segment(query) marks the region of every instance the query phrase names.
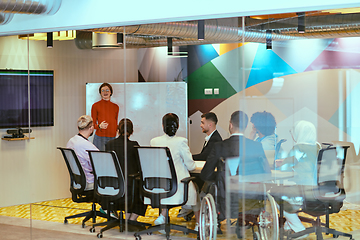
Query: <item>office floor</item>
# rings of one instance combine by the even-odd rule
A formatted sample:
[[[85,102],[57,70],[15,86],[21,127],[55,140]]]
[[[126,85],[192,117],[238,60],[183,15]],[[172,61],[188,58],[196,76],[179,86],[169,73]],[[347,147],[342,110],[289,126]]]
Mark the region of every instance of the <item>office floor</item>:
[[[83,239],[82,236],[92,236],[96,239],[96,234],[89,232],[91,222],[87,223],[87,228],[81,228],[81,219],[70,219],[68,224],[63,224],[64,217],[78,213],[91,208],[91,204],[77,204],[72,202],[71,199],[60,199],[58,200],[41,202],[37,203],[0,208],[0,239],[60,239]],[[340,213],[331,215],[330,220],[330,226],[344,232],[353,232],[360,237],[360,206],[352,204],[345,204]],[[134,239],[133,232],[123,233],[119,233],[119,229],[113,229],[104,233],[104,238],[113,239]],[[171,222],[193,228],[195,224],[195,218],[188,222],[181,218],[176,218],[179,208],[174,208],[170,210]],[[139,221],[151,223],[155,220],[158,214],[158,209],[153,209],[149,207],[145,217],[139,217]],[[180,232],[172,231],[171,234],[173,240],[178,239],[196,239],[196,235],[193,234],[185,235]],[[237,239],[236,235],[231,233],[226,234],[226,227],[224,223],[222,227],[225,234],[216,236],[219,239]],[[159,239],[160,233],[156,233],[150,236],[144,235],[142,239]],[[252,233],[250,229],[246,231],[246,239],[252,239]],[[315,235],[311,234],[307,239],[316,239]],[[26,238],[17,236],[23,233]],[[325,239],[332,236],[324,236]],[[45,237],[52,235],[52,238]],[[32,220],[30,222],[30,215]]]

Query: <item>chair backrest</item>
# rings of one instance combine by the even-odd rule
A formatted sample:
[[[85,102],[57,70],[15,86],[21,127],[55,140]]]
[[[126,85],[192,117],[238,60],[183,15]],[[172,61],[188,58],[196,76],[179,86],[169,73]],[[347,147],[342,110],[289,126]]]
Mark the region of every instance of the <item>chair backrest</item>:
[[[275,160],[283,157],[280,155],[282,154],[281,150],[280,152],[282,143],[286,142],[288,140],[284,139],[282,139],[278,141],[275,146]]]
[[[117,157],[115,152],[101,151],[88,151],[90,158],[91,164],[93,168],[94,178],[94,185],[95,197],[100,203],[105,202],[110,202],[115,201],[125,196],[125,180]]]
[[[83,169],[74,150],[69,148],[65,148],[59,147],[58,148],[61,152],[65,161],[69,172],[70,178],[70,188],[71,192],[78,194],[84,191],[86,187],[86,177]]]
[[[142,189],[142,195],[151,199],[151,205],[154,207],[159,207],[160,205],[161,199],[171,197],[176,193],[177,189],[177,178],[175,169],[173,161],[171,155],[170,150],[166,147],[137,147],[139,155],[141,181]]]
[[[318,192],[319,196],[324,197],[328,196],[329,197],[335,196],[337,194],[344,194],[343,176],[347,150],[349,148],[346,146],[338,146],[336,147],[331,147],[325,148],[320,150],[318,155],[317,170],[317,181],[319,193]]]
[[[238,156],[236,157],[231,157],[226,159],[225,161],[227,166],[229,170],[229,174],[230,176],[239,175],[250,175],[268,173],[270,172],[270,168],[267,161],[260,157],[257,157],[250,160],[252,161],[245,161]]]

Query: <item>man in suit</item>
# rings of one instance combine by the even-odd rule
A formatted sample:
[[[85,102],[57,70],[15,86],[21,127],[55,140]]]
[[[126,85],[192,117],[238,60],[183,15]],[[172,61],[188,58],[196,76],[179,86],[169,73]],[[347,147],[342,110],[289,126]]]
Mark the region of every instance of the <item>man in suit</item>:
[[[201,119],[201,123],[200,127],[202,128],[202,132],[206,134],[204,145],[202,149],[201,153],[192,155],[194,161],[195,160],[206,160],[213,146],[216,142],[222,141],[222,138],[219,133],[216,129],[216,125],[218,121],[216,114],[212,112],[210,112],[202,114]]]
[[[270,172],[270,167],[268,163],[261,142],[256,142],[247,138],[243,135],[248,123],[248,117],[243,111],[235,111],[231,116],[229,124],[229,131],[231,135],[230,138],[224,140],[224,141],[216,143],[211,151],[201,172],[200,177],[205,181],[214,181],[218,182],[218,199],[217,199],[219,207],[218,211],[220,212],[219,217],[219,222],[225,219],[225,185],[224,181],[225,175],[225,171],[219,171],[219,169],[224,169],[224,162],[220,159],[226,159],[230,157],[240,157],[240,165],[245,166],[245,170],[250,168],[251,172],[245,173],[245,175],[250,174],[266,173]],[[248,202],[246,199],[246,208],[249,209]],[[259,200],[253,201],[258,204]],[[239,203],[234,205],[239,206]],[[241,172],[242,168],[238,170]],[[216,167],[218,171],[215,171]]]
[[[193,160],[200,160],[205,161],[208,156],[213,146],[216,142],[222,141],[222,139],[220,135],[216,129],[216,125],[218,121],[216,114],[212,112],[208,112],[201,115],[201,122],[200,126],[202,130],[202,132],[206,134],[205,140],[201,153],[192,155]],[[182,217],[191,216],[192,214],[192,210],[189,206],[185,205],[184,205],[179,212],[180,213],[176,216],[178,217]],[[198,187],[199,190],[201,190],[203,185],[204,185],[204,181],[197,177],[194,182],[195,182]]]

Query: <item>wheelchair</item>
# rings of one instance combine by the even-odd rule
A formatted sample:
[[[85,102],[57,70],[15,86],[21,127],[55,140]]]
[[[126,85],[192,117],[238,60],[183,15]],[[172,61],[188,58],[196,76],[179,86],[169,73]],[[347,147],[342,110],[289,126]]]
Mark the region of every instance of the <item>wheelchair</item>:
[[[252,235],[254,240],[277,240],[279,237],[279,221],[277,205],[273,197],[266,191],[263,202],[263,207],[252,213],[247,212],[243,213],[239,212],[239,209],[230,208],[230,212],[237,213],[237,220],[231,223],[229,219],[227,220],[230,225],[236,224],[235,232],[239,240],[242,238],[241,226],[245,226],[252,229]],[[200,211],[199,228],[199,234],[200,240],[216,240],[217,234],[218,217],[220,213],[219,210],[219,205],[215,199],[217,199],[217,185],[213,181],[210,188],[214,189],[212,193],[208,193],[202,198]],[[239,204],[234,203],[230,203],[230,205],[235,206]]]

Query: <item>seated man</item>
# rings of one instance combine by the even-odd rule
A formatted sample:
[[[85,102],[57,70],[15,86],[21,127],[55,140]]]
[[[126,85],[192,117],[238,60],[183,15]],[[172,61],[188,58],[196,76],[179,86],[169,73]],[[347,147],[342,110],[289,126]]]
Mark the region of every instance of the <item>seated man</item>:
[[[79,133],[70,139],[67,144],[66,147],[74,150],[86,175],[86,182],[87,180],[86,190],[90,190],[94,188],[94,177],[92,173],[93,170],[91,164],[89,156],[87,150],[99,150],[96,146],[87,139],[92,135],[94,130],[94,126],[93,121],[91,117],[87,115],[83,115],[78,119],[77,124]]]
[[[192,155],[194,161],[195,160],[206,160],[212,149],[214,144],[217,142],[222,141],[222,139],[219,133],[216,128],[216,125],[218,121],[216,114],[212,112],[208,112],[201,115],[201,122],[200,126],[202,130],[202,132],[206,134],[204,145],[201,151],[201,153]]]
[[[224,163],[220,160],[232,157],[240,157],[241,161],[246,165],[251,165],[252,161],[260,159],[262,164],[256,163],[258,167],[257,173],[270,172],[270,167],[268,163],[261,142],[256,142],[247,138],[243,135],[248,123],[248,117],[243,111],[235,111],[231,116],[229,124],[230,138],[224,140],[224,141],[216,143],[207,159],[205,164],[201,172],[200,177],[206,181],[215,181],[219,183],[218,188],[218,200],[217,198],[219,209],[219,222],[225,219],[225,187],[224,179],[225,171],[220,171],[216,172],[215,169],[224,169]],[[250,209],[252,208],[246,200],[246,208]],[[254,201],[254,205],[258,205],[259,201]],[[249,174],[255,174],[254,172]]]
[[[216,114],[212,112],[208,112],[201,115],[201,122],[200,126],[202,130],[202,132],[206,134],[205,141],[203,145],[203,147],[200,153],[198,154],[193,154],[192,156],[194,161],[199,160],[205,161],[210,153],[213,146],[216,142],[222,141],[222,139],[219,133],[216,128],[216,125],[218,121]],[[180,217],[191,216],[192,210],[190,206],[185,205],[184,204],[176,217]],[[194,181],[198,187],[199,190],[201,190],[204,184],[203,180],[197,177],[196,177],[195,181]],[[205,187],[205,189],[207,185],[206,183]]]

